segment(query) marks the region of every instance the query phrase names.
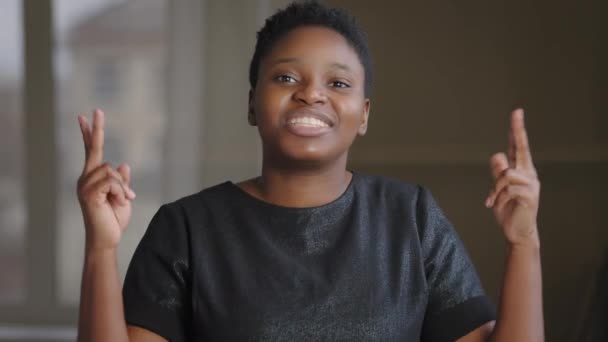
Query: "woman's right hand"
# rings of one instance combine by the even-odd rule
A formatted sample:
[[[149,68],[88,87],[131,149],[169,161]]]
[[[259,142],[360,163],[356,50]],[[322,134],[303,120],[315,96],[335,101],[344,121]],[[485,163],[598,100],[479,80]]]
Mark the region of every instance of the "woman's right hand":
[[[103,163],[104,125],[104,113],[100,110],[95,110],[93,114],[93,124],[91,128],[85,115],[78,118],[85,148],[85,165],[77,184],[77,193],[83,216],[86,232],[86,251],[116,249],[123,233],[127,226],[131,215],[131,200],[135,199],[135,194],[129,186],[130,176],[130,167],[124,163],[115,169],[108,163]]]

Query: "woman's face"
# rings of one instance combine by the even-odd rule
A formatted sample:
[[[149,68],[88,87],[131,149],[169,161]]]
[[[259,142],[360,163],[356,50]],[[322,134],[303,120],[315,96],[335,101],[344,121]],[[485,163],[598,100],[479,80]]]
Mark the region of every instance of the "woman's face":
[[[280,39],[261,62],[256,87],[250,92],[250,120],[255,120],[263,143],[265,158],[281,162],[305,162],[314,164],[328,162],[344,157],[357,134],[362,135],[366,132],[370,102],[364,93],[364,69],[356,53],[342,35],[330,29],[316,26],[305,26],[293,30]]]

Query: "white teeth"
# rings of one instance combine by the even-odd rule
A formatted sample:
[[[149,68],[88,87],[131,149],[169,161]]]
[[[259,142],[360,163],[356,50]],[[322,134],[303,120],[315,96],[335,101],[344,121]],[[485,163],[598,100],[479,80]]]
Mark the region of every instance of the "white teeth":
[[[292,119],[287,123],[292,124],[302,124],[311,126],[324,127],[328,127],[328,125],[324,122],[318,119],[310,117],[298,117]]]

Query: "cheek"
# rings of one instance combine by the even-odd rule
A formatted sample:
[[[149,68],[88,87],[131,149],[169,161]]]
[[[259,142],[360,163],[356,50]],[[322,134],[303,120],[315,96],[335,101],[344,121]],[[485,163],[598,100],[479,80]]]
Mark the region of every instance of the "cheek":
[[[270,121],[274,121],[279,118],[282,110],[287,104],[289,100],[289,96],[280,90],[267,88],[260,92],[255,102],[254,109],[259,120],[266,122]]]
[[[257,94],[254,105],[254,109],[257,121],[257,127],[262,140],[268,142],[276,139],[277,132],[279,132],[281,123],[280,121],[281,115],[288,101],[286,101],[284,94],[274,89],[265,88],[265,89]]]
[[[342,114],[342,124],[350,129],[354,128],[358,128],[363,121],[364,117],[364,107],[362,102],[357,100],[358,101],[352,101],[346,102],[341,106],[340,111]]]

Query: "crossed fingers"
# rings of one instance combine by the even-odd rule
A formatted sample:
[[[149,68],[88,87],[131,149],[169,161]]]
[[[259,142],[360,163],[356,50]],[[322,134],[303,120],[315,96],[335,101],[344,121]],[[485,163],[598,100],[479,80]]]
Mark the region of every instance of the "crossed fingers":
[[[82,115],[78,116],[85,149],[85,162],[82,174],[79,180],[79,189],[83,190],[93,185],[103,186],[99,183],[101,178],[106,179],[104,187],[107,187],[105,193],[110,193],[120,199],[131,199],[135,198],[135,194],[129,186],[130,178],[130,168],[125,164],[120,165],[115,171],[109,163],[103,163],[104,134],[105,116],[103,112],[97,109],[93,114],[93,120],[92,129],[86,117]]]
[[[496,209],[502,209],[507,202],[514,198],[518,198],[525,204],[534,205],[538,198],[538,192],[539,184],[529,147],[528,139],[524,124],[523,109],[517,109],[512,113],[511,120],[511,127],[509,133],[509,141],[508,154],[500,153],[495,154],[490,160],[490,165],[495,182],[494,186],[485,202],[486,207],[496,207]]]

